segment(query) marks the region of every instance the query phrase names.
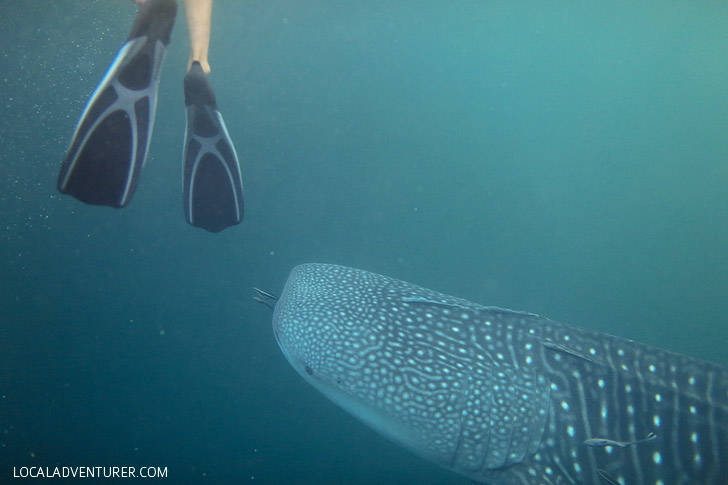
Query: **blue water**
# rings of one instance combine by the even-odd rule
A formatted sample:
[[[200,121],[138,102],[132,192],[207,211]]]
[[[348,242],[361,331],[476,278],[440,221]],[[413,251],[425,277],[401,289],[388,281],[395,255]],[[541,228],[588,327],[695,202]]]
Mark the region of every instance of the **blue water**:
[[[0,8],[0,168],[0,481],[12,480],[13,466],[167,466],[170,483],[470,483],[396,447],[336,408],[295,374],[278,350],[270,328],[270,311],[252,301],[253,285],[279,293],[292,266],[304,262],[331,262],[372,270],[482,303],[529,311],[728,365],[728,52],[725,48],[728,5],[714,1],[543,2],[392,0],[307,2],[214,0],[210,78],[244,168],[246,213],[243,225],[213,235],[185,224],[181,201],[181,155],[184,124],[182,84],[188,53],[186,24],[180,12],[163,70],[156,126],[148,160],[134,200],[123,210],[87,206],[55,191],[58,169],[82,107],[127,34],[136,10],[131,1],[39,0],[4,2]]]

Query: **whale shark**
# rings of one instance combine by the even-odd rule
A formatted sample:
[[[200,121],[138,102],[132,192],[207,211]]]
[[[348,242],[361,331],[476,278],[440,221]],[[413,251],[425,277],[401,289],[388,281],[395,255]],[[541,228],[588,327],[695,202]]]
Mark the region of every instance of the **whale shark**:
[[[416,454],[475,481],[495,485],[534,484],[728,484],[728,368],[589,329],[558,323],[531,313],[478,304],[375,273],[332,264],[305,264],[294,267],[274,308],[273,323],[274,336],[287,360],[307,382],[343,409],[389,439]]]

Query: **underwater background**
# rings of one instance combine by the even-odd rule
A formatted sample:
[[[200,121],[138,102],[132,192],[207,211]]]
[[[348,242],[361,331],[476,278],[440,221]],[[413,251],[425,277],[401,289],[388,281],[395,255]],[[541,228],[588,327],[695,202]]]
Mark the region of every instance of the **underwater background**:
[[[163,69],[155,131],[142,179],[132,203],[123,210],[87,206],[55,190],[58,169],[84,104],[128,34],[137,8],[128,0],[26,0],[0,3],[0,352],[0,482],[12,481],[14,466],[166,466],[171,483],[376,483],[467,484],[471,482],[402,450],[356,421],[306,384],[285,361],[272,335],[270,311],[252,300],[254,286],[279,294],[292,266],[306,262],[330,262],[367,269],[484,304],[525,310],[728,366],[728,4],[716,1],[521,2],[476,0],[265,1],[215,0],[210,58],[212,86],[243,165],[246,208],[244,224],[213,235],[185,224],[181,198],[181,162],[184,119],[182,84],[188,56],[187,26],[181,6]]]

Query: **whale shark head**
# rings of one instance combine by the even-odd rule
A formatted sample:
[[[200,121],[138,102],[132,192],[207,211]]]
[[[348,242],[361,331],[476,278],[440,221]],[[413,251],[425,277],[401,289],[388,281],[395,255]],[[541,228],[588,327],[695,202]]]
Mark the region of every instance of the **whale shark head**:
[[[411,352],[392,326],[392,318],[403,310],[401,300],[379,293],[380,286],[370,279],[385,278],[374,274],[335,265],[307,264],[294,268],[274,311],[273,326],[276,339],[287,360],[304,379],[339,406],[393,441],[431,460],[449,462],[453,452],[452,446],[443,445],[450,442],[459,425],[458,414],[453,407],[448,414],[445,403],[457,400],[463,391],[459,388],[446,397],[427,397],[415,395],[417,386],[425,383],[414,375],[406,376],[401,371],[412,363]],[[435,400],[444,410],[432,410],[433,416],[421,415],[426,406],[435,407]],[[435,416],[441,419],[435,430],[432,424]],[[422,447],[423,442],[438,445]]]
[[[546,382],[533,375],[519,375],[497,368],[496,361],[504,352],[499,343],[486,346],[474,343],[474,327],[484,327],[484,307],[395,279],[361,270],[334,265],[306,264],[293,269],[274,311],[274,333],[285,356],[303,378],[338,405],[388,438],[421,456],[466,475],[482,479],[482,470],[511,464],[539,445],[545,425],[549,391]]]

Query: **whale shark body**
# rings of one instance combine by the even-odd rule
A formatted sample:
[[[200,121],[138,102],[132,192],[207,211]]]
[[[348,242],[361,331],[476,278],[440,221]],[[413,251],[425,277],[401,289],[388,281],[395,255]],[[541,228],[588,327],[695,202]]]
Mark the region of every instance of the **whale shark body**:
[[[478,482],[499,485],[524,484],[644,484],[663,485],[683,483],[728,484],[728,368],[598,332],[555,322],[534,314],[481,305],[367,271],[330,264],[307,264],[294,267],[274,311],[273,329],[281,350],[301,376],[335,403],[383,435],[416,454]]]

